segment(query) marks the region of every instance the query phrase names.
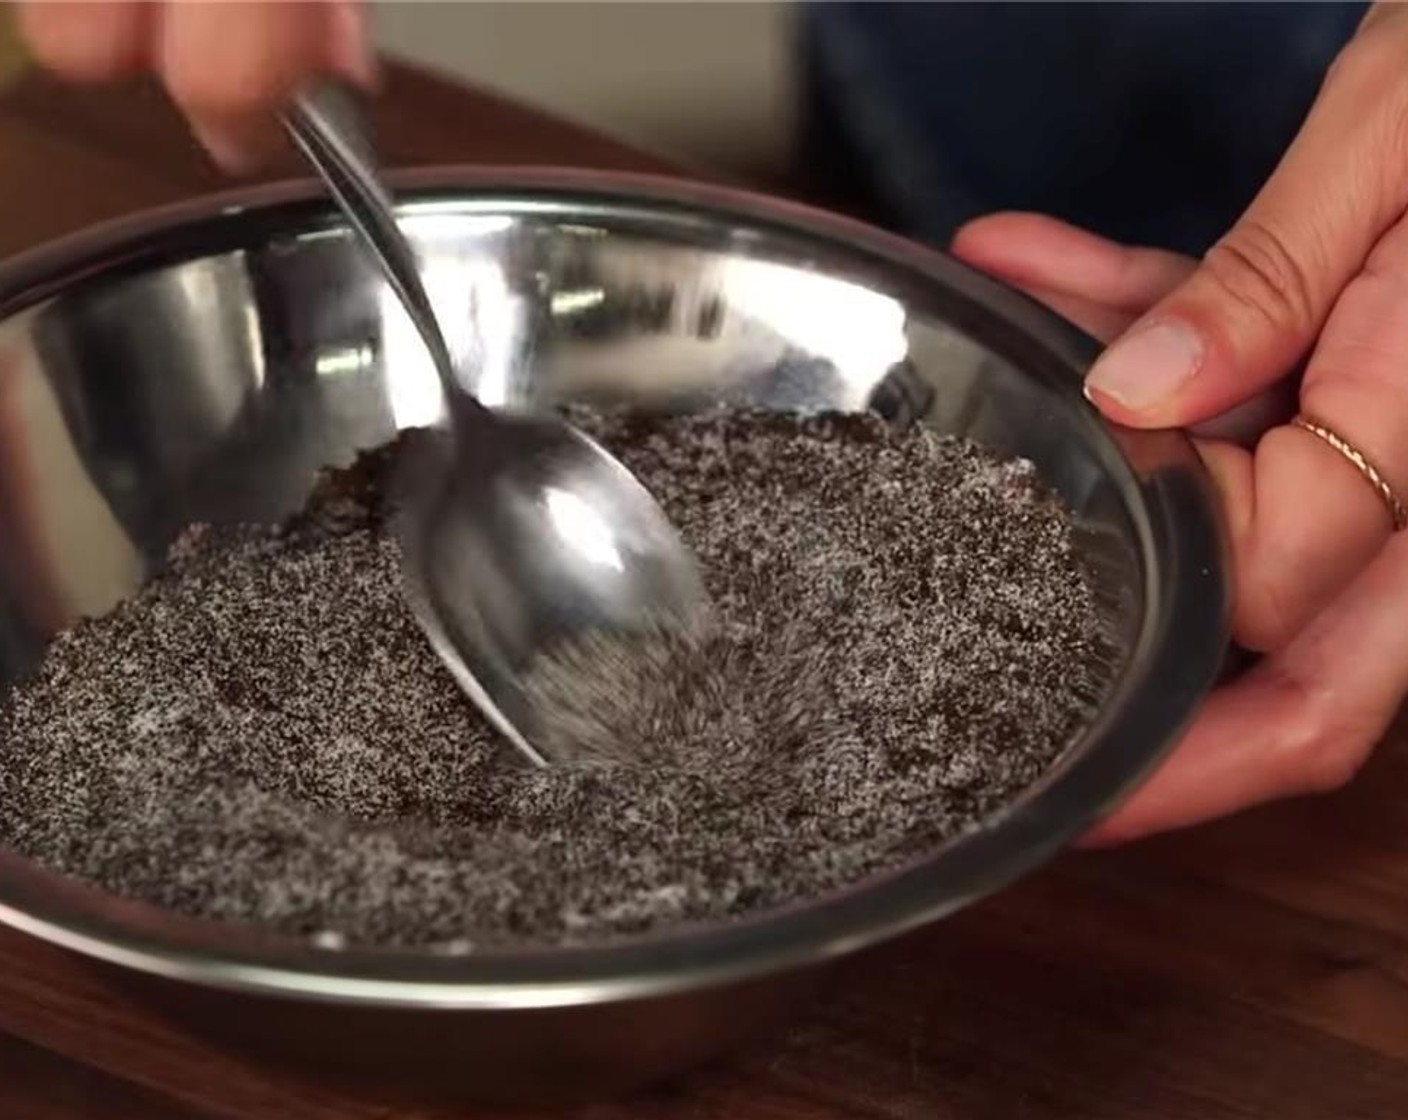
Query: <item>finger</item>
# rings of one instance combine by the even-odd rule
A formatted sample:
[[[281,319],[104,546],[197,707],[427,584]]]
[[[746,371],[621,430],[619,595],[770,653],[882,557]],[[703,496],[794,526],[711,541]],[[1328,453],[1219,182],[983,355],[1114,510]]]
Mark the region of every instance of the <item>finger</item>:
[[[1295,142],[1244,216],[1208,254],[1196,272],[1170,296],[1148,312],[1094,366],[1086,383],[1093,397],[1112,418],[1135,426],[1182,426],[1218,413],[1286,374],[1310,347],[1339,295],[1382,234],[1408,205],[1408,67],[1408,18],[1396,11],[1367,26],[1341,54]]]
[[[1393,720],[1408,689],[1408,536],[1400,535],[1386,548],[1358,581],[1283,652],[1261,663],[1240,681],[1212,695],[1193,730],[1149,783],[1084,842],[1089,846],[1107,845],[1204,821],[1274,799],[1334,789],[1346,783],[1360,767]]]
[[[1259,446],[1255,464],[1255,520],[1240,567],[1247,576],[1238,607],[1239,640],[1256,649],[1277,649],[1377,554],[1392,530],[1392,518],[1378,490],[1344,455],[1318,437],[1298,428],[1282,428],[1268,434]],[[1301,410],[1352,443],[1400,495],[1408,493],[1408,219],[1399,220],[1370,255],[1364,271],[1349,284],[1336,307],[1307,366],[1301,389]]]
[[[977,219],[958,230],[950,250],[961,259],[1018,287],[1077,297],[1092,304],[1137,315],[1170,292],[1194,270],[1194,262],[1179,255],[1158,250],[1126,247],[1052,218],[1027,213],[1004,213]]]
[[[1049,289],[1009,281],[1015,287],[1052,310],[1097,340],[1106,341],[1117,336],[1133,321],[1133,315],[1126,311],[1111,308],[1080,297]]]
[[[1194,270],[1196,264],[1185,256],[1154,250],[1128,248],[1053,219],[1029,214],[999,214],[974,221],[960,230],[951,247],[952,254],[1025,292],[1099,340],[1109,341],[1127,329],[1137,316],[1172,290]],[[1294,411],[1293,396],[1283,384],[1193,428],[1198,435],[1250,445],[1274,424],[1284,422]]]
[[[153,29],[152,6],[139,0],[56,3],[32,0],[17,7],[19,30],[41,65],[74,82],[104,82],[142,71],[150,62],[150,39]]]
[[[232,170],[247,170],[260,162],[278,142],[280,134],[276,116],[305,82],[315,75],[338,75],[360,83],[370,79],[372,64],[356,6],[344,3],[288,2],[257,4],[197,0],[167,5],[160,34],[160,66],[169,91],[186,114],[199,138],[219,163]]]

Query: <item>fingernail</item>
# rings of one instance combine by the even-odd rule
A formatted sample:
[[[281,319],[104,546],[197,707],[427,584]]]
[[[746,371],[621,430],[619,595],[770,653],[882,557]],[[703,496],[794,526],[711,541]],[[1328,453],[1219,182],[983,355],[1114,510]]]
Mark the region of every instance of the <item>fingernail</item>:
[[[1086,392],[1096,391],[1130,410],[1141,411],[1159,404],[1195,375],[1203,361],[1204,345],[1199,333],[1177,320],[1164,320],[1136,329],[1105,352],[1087,375]]]

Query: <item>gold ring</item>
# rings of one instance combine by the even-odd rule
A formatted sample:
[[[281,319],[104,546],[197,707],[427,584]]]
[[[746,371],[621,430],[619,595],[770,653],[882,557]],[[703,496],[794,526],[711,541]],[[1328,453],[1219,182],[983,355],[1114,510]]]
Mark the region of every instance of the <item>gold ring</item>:
[[[1391,485],[1369,459],[1353,445],[1333,430],[1302,415],[1295,418],[1293,424],[1317,437],[1342,455],[1374,488],[1384,503],[1391,517],[1394,531],[1399,531],[1408,528],[1408,511],[1398,497]]]

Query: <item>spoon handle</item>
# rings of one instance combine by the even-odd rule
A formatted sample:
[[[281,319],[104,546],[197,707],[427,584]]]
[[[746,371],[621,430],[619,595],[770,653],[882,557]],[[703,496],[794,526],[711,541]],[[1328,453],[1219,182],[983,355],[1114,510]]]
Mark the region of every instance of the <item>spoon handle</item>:
[[[395,219],[394,202],[377,175],[373,149],[356,94],[336,83],[321,83],[300,96],[284,121],[287,129],[327,185],[341,209],[377,261],[429,350],[452,414],[473,401],[460,386],[454,373],[454,365],[431,302],[420,279],[420,264]]]

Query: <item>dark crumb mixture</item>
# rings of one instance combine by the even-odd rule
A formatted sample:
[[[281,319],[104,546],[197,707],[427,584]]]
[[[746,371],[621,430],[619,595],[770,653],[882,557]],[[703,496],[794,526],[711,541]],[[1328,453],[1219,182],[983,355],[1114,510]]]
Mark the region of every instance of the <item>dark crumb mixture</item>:
[[[832,890],[929,849],[989,816],[1043,773],[1104,690],[1113,656],[1072,548],[1069,519],[1023,463],[999,463],[968,445],[920,430],[896,435],[875,418],[722,413],[687,418],[579,417],[651,487],[698,555],[720,614],[708,641],[625,651],[605,643],[569,651],[534,674],[539,696],[556,704],[554,732],[592,747],[593,764],[538,772],[516,764],[442,670],[400,599],[397,548],[383,529],[375,495],[388,452],[324,482],[306,513],[282,529],[191,529],[173,551],[170,572],[110,614],[58,637],[36,675],[12,690],[0,712],[0,842],[55,869],[169,908],[343,944],[419,945],[457,953],[502,944],[580,942],[740,914]]]

